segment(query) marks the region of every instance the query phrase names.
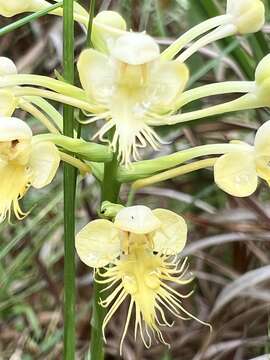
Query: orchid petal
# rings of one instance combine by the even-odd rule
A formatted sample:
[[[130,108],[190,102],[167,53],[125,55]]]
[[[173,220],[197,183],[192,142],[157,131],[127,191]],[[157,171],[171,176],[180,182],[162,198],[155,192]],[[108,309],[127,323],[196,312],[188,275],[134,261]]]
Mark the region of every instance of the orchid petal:
[[[258,179],[256,171],[255,156],[254,151],[250,150],[245,151],[240,151],[226,154],[220,157],[216,162],[214,166],[214,175],[216,184],[224,191],[234,196],[240,197],[244,197],[249,196],[254,193],[257,187],[258,183]]]
[[[54,144],[50,142],[37,142],[32,145],[32,150],[30,156],[29,164],[33,175],[32,186],[39,189],[49,184],[53,179],[59,166],[60,158],[59,152]]]
[[[186,65],[176,60],[174,61],[162,62],[155,66],[150,78],[150,83],[148,87],[148,91],[150,100],[151,102],[151,95],[153,98],[153,110],[160,112],[166,112],[171,110],[175,110],[175,106],[179,95],[183,92],[189,78],[189,71]]]
[[[13,117],[0,117],[0,141],[2,142],[6,141],[21,140],[30,140],[32,137],[32,132],[30,128],[23,120]]]
[[[159,228],[161,224],[157,217],[153,213],[148,207],[140,205],[128,207],[122,210],[116,215],[114,224],[116,228],[120,229],[120,230],[129,232],[137,234],[146,234],[151,232]]]
[[[81,260],[87,265],[94,268],[103,267],[110,263],[113,263],[114,261],[121,253],[119,232],[110,221],[102,219],[98,219],[100,220],[95,220],[87,224],[77,235],[75,240],[75,244],[77,252]]]
[[[113,73],[113,66],[108,57],[105,55],[95,50],[91,49],[87,49],[82,52],[79,58],[77,66],[81,83],[89,98],[89,99],[93,99],[102,105],[102,101],[108,99],[112,94],[114,84],[113,82],[114,78]]]
[[[164,209],[153,209],[153,214],[157,217],[161,224],[161,227],[154,231],[151,235],[153,241],[154,247],[154,251],[160,252],[169,255],[178,253],[182,251],[186,243],[187,237],[187,225],[185,221],[182,217],[175,213],[171,211]]]

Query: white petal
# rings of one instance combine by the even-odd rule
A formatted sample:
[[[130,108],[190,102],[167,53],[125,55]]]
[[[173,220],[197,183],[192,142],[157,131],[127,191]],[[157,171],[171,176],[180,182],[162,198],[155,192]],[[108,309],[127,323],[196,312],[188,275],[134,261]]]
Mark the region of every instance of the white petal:
[[[158,218],[161,223],[161,227],[155,231],[151,235],[153,242],[155,251],[170,255],[173,254],[177,254],[182,251],[186,243],[187,237],[187,226],[185,221],[182,217],[175,213],[169,210],[163,209],[153,209],[153,214]]]
[[[114,226],[121,230],[137,234],[146,234],[151,232],[157,229],[161,224],[157,217],[153,213],[148,207],[140,205],[128,207],[120,211],[115,218]]]
[[[0,117],[0,141],[4,141],[23,140],[30,140],[32,137],[32,133],[31,129],[25,122],[20,119],[13,117]]]
[[[29,164],[33,174],[32,186],[36,188],[41,188],[49,184],[53,179],[56,173],[59,166],[60,160],[60,156],[56,146],[50,142],[37,142],[32,145],[32,150],[30,156]]]
[[[114,58],[126,64],[133,65],[140,65],[145,64],[151,62],[159,57],[160,53],[159,46],[152,37],[144,33],[128,32],[117,39],[115,43],[111,53]]]
[[[81,260],[87,265],[94,268],[101,267],[105,266],[110,263],[113,263],[116,258],[120,255],[121,251],[120,244],[119,231],[115,228],[111,222],[107,220],[99,219],[100,220],[95,220],[87,224],[77,235],[75,240],[75,244],[77,252]]]
[[[255,157],[254,151],[250,150],[245,151],[239,151],[223,155],[216,162],[214,166],[214,175],[216,184],[224,191],[234,196],[240,197],[244,197],[249,196],[254,193],[257,187],[258,182],[258,178],[256,170]]]

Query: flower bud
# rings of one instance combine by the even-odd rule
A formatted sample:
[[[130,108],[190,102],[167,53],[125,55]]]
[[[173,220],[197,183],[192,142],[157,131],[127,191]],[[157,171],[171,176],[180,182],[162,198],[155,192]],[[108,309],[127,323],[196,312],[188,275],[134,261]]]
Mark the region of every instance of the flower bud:
[[[109,53],[109,51],[113,46],[114,43],[117,38],[125,33],[126,29],[126,23],[122,16],[116,12],[112,11],[102,11],[94,18],[92,27],[92,31],[91,40],[95,49],[105,53]]]
[[[16,66],[12,60],[6,57],[0,57],[0,76],[5,75],[10,75],[17,74],[17,70]]]
[[[115,217],[124,207],[123,205],[112,203],[108,201],[103,201],[101,207],[100,214],[102,218],[111,219],[115,218]]]
[[[238,33],[243,34],[254,33],[260,30],[263,26],[265,22],[265,8],[263,2],[260,0],[227,0],[227,14],[231,15],[233,19],[233,23],[237,28]]]
[[[46,7],[52,5],[44,0],[0,0],[0,15],[4,16],[5,17],[10,17],[26,12],[35,12],[41,10]]]

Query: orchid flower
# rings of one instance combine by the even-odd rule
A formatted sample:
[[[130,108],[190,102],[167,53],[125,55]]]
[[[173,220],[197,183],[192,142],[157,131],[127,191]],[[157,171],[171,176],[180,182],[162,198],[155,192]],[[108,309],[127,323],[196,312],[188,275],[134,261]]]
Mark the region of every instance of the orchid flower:
[[[165,117],[169,113],[178,97],[182,92],[188,80],[188,70],[186,66],[178,61],[161,61],[159,48],[156,42],[148,34],[127,32],[116,40],[108,56],[94,49],[83,50],[78,61],[78,69],[81,83],[87,94],[89,101],[99,106],[99,111],[91,121],[99,119],[107,119],[106,123],[94,136],[105,142],[104,135],[111,129],[115,127],[115,132],[110,145],[115,153],[118,147],[118,157],[122,164],[129,165],[131,154],[135,160],[139,159],[138,148],[145,147],[147,142],[157,151],[161,140],[155,131],[148,125],[148,121],[152,119],[154,113]]]
[[[238,7],[230,0],[227,4],[227,14],[202,23],[182,36],[161,54],[158,46],[154,39],[145,33],[128,32],[123,19],[114,12],[102,12],[94,19],[92,37],[93,43],[96,49],[89,49],[82,51],[77,64],[81,83],[90,103],[95,105],[96,110],[88,122],[103,119],[107,121],[93,137],[109,143],[114,152],[118,151],[118,160],[125,165],[129,165],[131,157],[135,160],[139,159],[139,148],[145,147],[148,142],[157,151],[162,141],[152,127],[153,126],[169,124],[173,120],[172,113],[178,111],[181,105],[181,97],[189,78],[189,72],[184,62],[197,50],[208,43],[233,34],[253,32],[257,31],[264,25],[264,4],[259,0],[254,0],[251,7],[246,6],[246,2],[240,1]],[[212,28],[216,29],[202,37],[174,60],[171,59],[188,43]],[[115,129],[112,139],[108,140],[105,136],[111,128]]]
[[[122,352],[122,346],[130,321],[132,310],[135,309],[135,339],[139,328],[143,342],[148,348],[151,344],[151,338],[149,331],[156,333],[160,341],[166,343],[158,326],[170,326],[164,312],[164,307],[178,318],[183,318],[181,314],[186,314],[190,317],[195,318],[182,305],[181,299],[189,295],[182,295],[170,286],[170,282],[181,285],[189,283],[193,278],[185,278],[186,270],[186,258],[183,263],[177,256],[185,246],[187,234],[187,227],[184,219],[171,211],[163,209],[156,209],[152,211],[146,206],[137,205],[120,210],[116,216],[114,222],[102,219],[92,221],[88,224],[77,234],[75,243],[78,255],[85,264],[94,268],[99,278],[95,280],[104,284],[108,284],[107,289],[115,287],[105,300],[101,300],[101,305],[107,308],[111,306],[103,322],[103,335],[106,326],[112,317],[126,298],[130,299],[129,307],[125,326],[120,345],[120,352]],[[105,272],[98,271],[105,266]]]
[[[263,178],[270,186],[270,121],[266,121],[257,131],[254,142],[254,146],[249,145],[243,146],[237,151],[236,151],[223,155],[215,162],[214,169],[215,182],[224,191],[234,196],[241,197],[245,197],[254,193],[258,185],[258,178]]]
[[[47,185],[52,181],[59,166],[60,157],[56,146],[52,143],[47,141],[35,142],[35,137],[33,137],[30,127],[23,121],[17,118],[0,117],[0,170],[1,176],[0,199],[0,222],[4,221],[6,217],[10,218],[12,210],[18,219],[22,219],[26,214],[20,208],[19,201],[25,194],[31,185],[38,190]]]

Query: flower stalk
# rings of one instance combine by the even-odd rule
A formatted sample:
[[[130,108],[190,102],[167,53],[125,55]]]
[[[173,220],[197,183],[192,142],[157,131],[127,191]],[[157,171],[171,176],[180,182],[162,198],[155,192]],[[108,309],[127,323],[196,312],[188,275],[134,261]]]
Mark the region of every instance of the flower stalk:
[[[180,176],[205,168],[214,166],[215,163],[218,158],[209,158],[211,159],[206,159],[197,161],[172,169],[163,172],[144,179],[139,180],[135,181],[132,185],[132,190],[135,191],[148,186],[179,176]]]
[[[92,324],[91,340],[90,349],[91,359],[97,359],[102,360],[104,359],[103,338],[102,325],[106,315],[106,309],[100,305],[100,298],[103,293],[104,285],[96,280],[94,283],[94,294],[92,306],[93,311],[92,315],[92,319],[91,326]],[[121,184],[115,180],[118,167],[117,155],[115,154],[111,162],[107,163],[104,167],[104,176],[102,186],[102,201],[109,201],[113,203],[117,203]]]
[[[40,121],[51,133],[59,134],[60,132],[43,113],[36,107],[29,102],[26,101],[22,99],[20,99],[19,102],[19,107],[30,114],[36,119]]]
[[[240,150],[246,147],[246,145],[230,143],[231,144],[213,144],[198,146],[193,148],[187,149],[165,156],[150,160],[146,160],[135,163],[131,167],[127,169],[123,167],[119,167],[117,174],[117,180],[124,183],[146,178],[156,173],[178,166],[185,162],[193,159],[199,157],[204,156],[224,154],[229,153]]]
[[[64,342],[64,360],[75,360],[75,203],[76,181],[76,176],[77,172],[75,168],[65,162],[64,167],[64,255]],[[73,0],[64,0],[63,5],[63,50],[64,78],[71,85],[74,80],[74,29],[73,6]],[[64,118],[63,129],[64,135],[74,137],[74,111],[72,107],[65,105],[64,107],[63,120]],[[64,88],[68,88],[73,89],[73,86],[64,84]],[[52,82],[58,84],[57,79]],[[45,79],[45,83],[51,81]]]

